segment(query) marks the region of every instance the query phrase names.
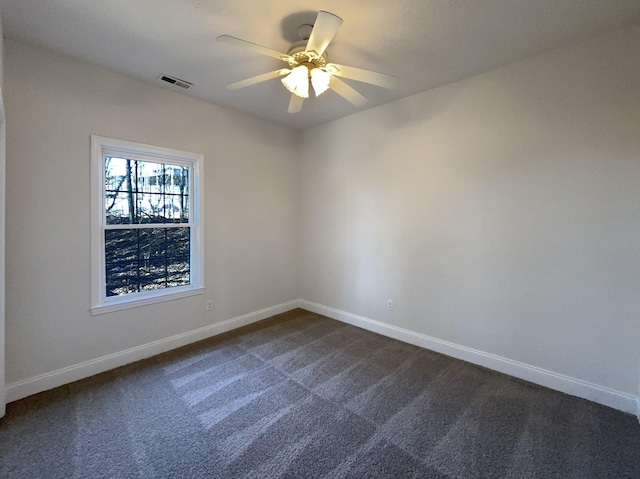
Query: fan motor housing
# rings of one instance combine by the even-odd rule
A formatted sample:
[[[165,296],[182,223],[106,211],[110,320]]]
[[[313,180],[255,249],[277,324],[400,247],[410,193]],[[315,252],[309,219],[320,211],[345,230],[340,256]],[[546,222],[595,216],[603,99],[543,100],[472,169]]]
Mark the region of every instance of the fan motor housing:
[[[328,58],[325,51],[322,55],[318,55],[314,52],[310,52],[306,51],[308,40],[301,40],[292,44],[287,53],[293,60],[289,61],[290,66],[293,67],[305,63],[310,63],[318,68],[322,68],[326,66]]]

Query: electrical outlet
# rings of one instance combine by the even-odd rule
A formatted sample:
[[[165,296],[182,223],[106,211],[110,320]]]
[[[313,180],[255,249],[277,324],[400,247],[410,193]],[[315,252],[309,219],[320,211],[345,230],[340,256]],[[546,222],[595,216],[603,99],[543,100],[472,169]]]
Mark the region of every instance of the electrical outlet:
[[[207,311],[211,311],[213,308],[213,302],[212,300],[208,300],[206,304],[206,309]]]
[[[387,308],[389,311],[393,311],[395,306],[394,301],[393,299],[388,299],[387,302]]]

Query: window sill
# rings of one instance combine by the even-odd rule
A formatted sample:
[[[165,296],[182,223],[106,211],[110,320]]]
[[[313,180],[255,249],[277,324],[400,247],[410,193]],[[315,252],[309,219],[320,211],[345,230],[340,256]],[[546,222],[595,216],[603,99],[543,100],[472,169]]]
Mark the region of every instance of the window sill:
[[[163,291],[162,293],[155,295],[136,298],[119,299],[117,302],[110,302],[90,308],[91,314],[95,316],[122,310],[139,307],[182,298],[203,294],[205,290],[204,286],[172,292]]]

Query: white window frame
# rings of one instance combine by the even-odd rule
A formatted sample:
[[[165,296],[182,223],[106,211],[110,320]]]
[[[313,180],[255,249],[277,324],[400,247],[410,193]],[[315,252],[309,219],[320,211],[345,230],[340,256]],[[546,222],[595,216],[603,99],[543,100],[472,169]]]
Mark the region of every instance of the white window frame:
[[[93,315],[106,313],[200,294],[204,292],[203,278],[204,250],[202,220],[203,216],[201,200],[203,196],[202,173],[204,156],[200,154],[115,139],[95,135],[91,135],[91,286],[92,293],[90,310]],[[105,241],[105,173],[104,160],[105,156],[188,166],[190,170],[189,222],[179,225],[191,227],[190,262],[190,284],[182,286],[139,292],[116,296],[106,297]],[[147,227],[154,227],[154,223],[142,225],[126,225],[134,228]]]

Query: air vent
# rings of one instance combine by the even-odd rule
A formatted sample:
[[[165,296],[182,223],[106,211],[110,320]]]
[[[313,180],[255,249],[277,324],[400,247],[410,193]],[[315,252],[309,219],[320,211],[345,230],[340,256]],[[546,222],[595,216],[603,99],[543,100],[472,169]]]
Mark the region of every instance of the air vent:
[[[193,85],[193,84],[187,81],[174,77],[166,75],[161,75],[160,74],[159,79],[163,81],[174,85],[184,89],[190,89]]]

